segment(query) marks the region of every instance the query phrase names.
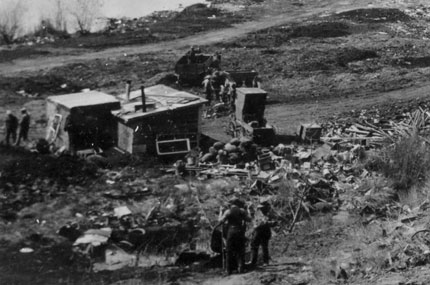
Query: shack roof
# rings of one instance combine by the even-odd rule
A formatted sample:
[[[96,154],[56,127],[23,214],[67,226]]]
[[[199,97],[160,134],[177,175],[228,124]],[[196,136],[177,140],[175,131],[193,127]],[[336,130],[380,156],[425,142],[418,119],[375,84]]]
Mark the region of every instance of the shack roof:
[[[87,91],[89,92],[84,92],[68,94],[65,95],[51,96],[46,99],[49,101],[65,107],[70,110],[73,108],[80,107],[100,105],[109,104],[118,104],[119,108],[119,100],[113,96],[97,91]]]
[[[144,88],[147,111],[143,113],[141,109],[136,110],[137,106],[141,105],[141,90],[138,90],[130,92],[130,101],[122,104],[121,110],[112,111],[112,114],[127,123],[128,122],[155,115],[163,112],[170,111],[203,104],[207,102],[207,100],[195,95],[182,91],[177,90],[167,86],[159,84],[151,87]],[[122,94],[117,97],[123,100],[126,98],[126,94]]]

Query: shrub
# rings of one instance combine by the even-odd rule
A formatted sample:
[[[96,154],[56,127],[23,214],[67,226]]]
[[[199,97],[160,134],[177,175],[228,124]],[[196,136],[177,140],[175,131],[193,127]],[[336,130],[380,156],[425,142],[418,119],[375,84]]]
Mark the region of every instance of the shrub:
[[[430,146],[426,144],[425,140],[416,133],[409,137],[402,138],[392,146],[385,150],[386,153],[382,171],[385,175],[393,180],[393,187],[397,190],[408,190],[413,186],[419,186],[424,184],[427,178],[428,168],[430,165]]]
[[[50,19],[43,19],[35,30],[33,34],[35,36],[43,37],[52,36],[65,39],[70,38],[70,36],[67,31],[58,29],[55,26]]]

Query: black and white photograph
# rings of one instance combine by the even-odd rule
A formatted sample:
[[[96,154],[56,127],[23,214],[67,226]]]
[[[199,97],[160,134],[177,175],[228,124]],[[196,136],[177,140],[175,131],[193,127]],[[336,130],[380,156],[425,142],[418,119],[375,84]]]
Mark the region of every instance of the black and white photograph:
[[[0,0],[0,284],[11,285],[202,285],[430,285],[430,0]]]

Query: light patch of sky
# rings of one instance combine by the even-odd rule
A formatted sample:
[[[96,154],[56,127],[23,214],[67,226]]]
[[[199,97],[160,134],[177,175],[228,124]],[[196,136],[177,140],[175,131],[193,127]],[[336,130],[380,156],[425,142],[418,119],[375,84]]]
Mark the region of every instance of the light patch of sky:
[[[147,15],[155,11],[166,10],[176,10],[181,7],[185,7],[197,3],[206,3],[205,0],[104,0],[104,4],[102,11],[103,16],[115,18],[125,17],[136,18]],[[23,30],[26,32],[30,31],[39,24],[42,18],[49,18],[55,12],[55,0],[21,0],[26,11],[23,22]],[[7,1],[21,1],[19,0],[0,0],[0,11]]]

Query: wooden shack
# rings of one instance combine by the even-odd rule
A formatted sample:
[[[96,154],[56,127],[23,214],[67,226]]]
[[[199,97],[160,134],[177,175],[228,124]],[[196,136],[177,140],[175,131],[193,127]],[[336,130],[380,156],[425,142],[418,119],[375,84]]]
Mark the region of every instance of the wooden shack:
[[[189,93],[177,90],[164,85],[157,85],[130,92],[129,94],[123,94],[118,97],[124,100],[120,110],[111,112],[117,120],[118,132],[118,147],[121,149],[130,153],[146,153],[162,155],[167,155],[185,153],[191,149],[199,145],[201,130],[202,107],[207,101],[198,96],[193,95]]]
[[[95,147],[106,148],[116,144],[117,130],[115,118],[111,115],[111,110],[120,109],[120,101],[113,96],[96,91],[85,92],[55,96],[51,96],[47,98],[47,115],[49,119],[46,137],[48,141],[60,148],[64,147],[67,151],[70,147],[70,141],[68,133],[65,129],[66,121],[69,121],[77,127],[76,148],[77,150]]]

